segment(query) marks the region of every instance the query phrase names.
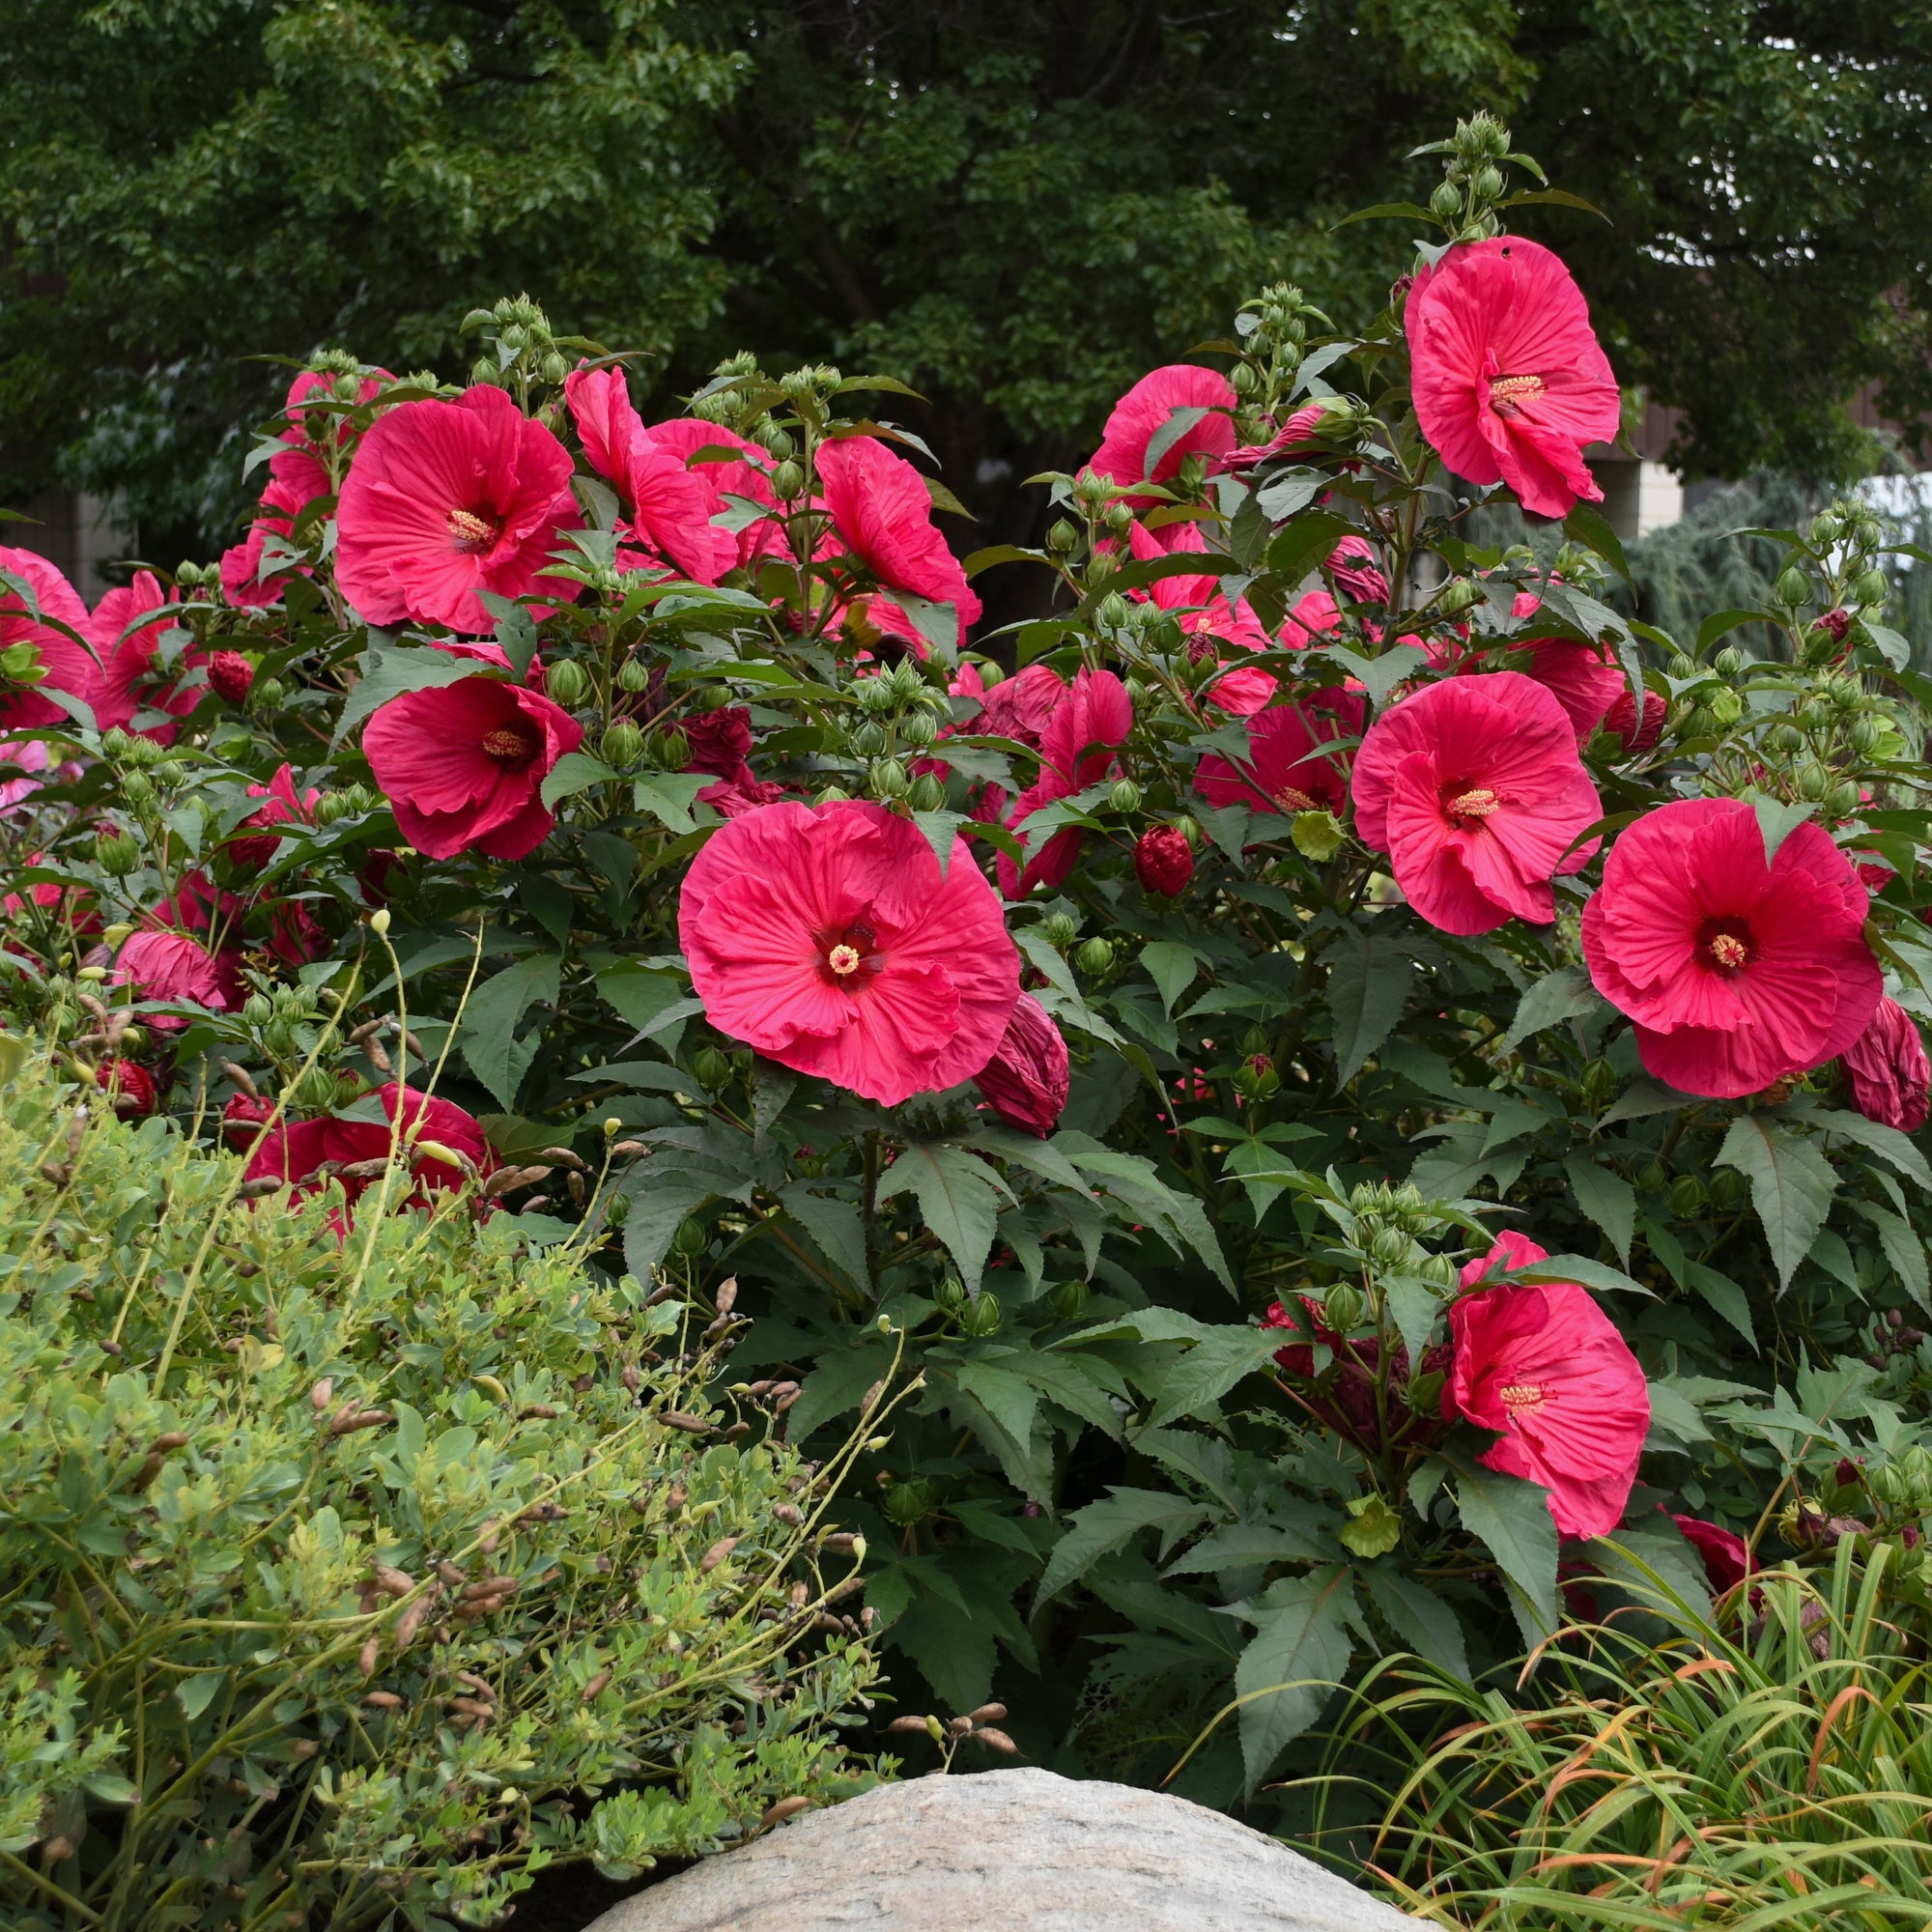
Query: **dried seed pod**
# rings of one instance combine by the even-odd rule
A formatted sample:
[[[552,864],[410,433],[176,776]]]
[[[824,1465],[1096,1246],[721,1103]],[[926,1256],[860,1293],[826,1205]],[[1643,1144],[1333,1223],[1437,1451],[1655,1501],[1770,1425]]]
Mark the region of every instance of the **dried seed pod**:
[[[527,1213],[537,1213],[546,1210],[552,1204],[552,1197],[547,1194],[538,1194],[528,1198],[521,1211]]]
[[[332,1378],[324,1378],[317,1382],[311,1390],[309,1399],[313,1409],[319,1414],[327,1407],[332,1398],[333,1388]]]
[[[703,1418],[674,1409],[668,1409],[661,1412],[659,1419],[670,1427],[696,1435],[711,1434],[715,1425]]]
[[[635,1158],[645,1151],[644,1144],[636,1140],[626,1140],[616,1143],[611,1150],[612,1158]]]
[[[822,1548],[835,1553],[847,1554],[853,1551],[857,1539],[856,1533],[848,1532],[836,1532],[822,1538]]]
[[[407,1597],[415,1587],[414,1579],[406,1573],[387,1565],[372,1565],[372,1576],[377,1588],[392,1598]]]
[[[457,1681],[465,1685],[487,1703],[495,1704],[496,1696],[494,1689],[487,1680],[470,1671],[463,1670],[455,1673]]]
[[[969,1715],[967,1721],[976,1726],[991,1723],[996,1724],[1004,1720],[1008,1715],[1008,1707],[1001,1703],[995,1702],[980,1707]]]
[[[461,1697],[454,1697],[446,1700],[446,1707],[475,1719],[486,1719],[494,1715],[493,1707],[489,1704],[476,1699]]]
[[[242,1094],[252,1100],[259,1100],[260,1094],[251,1075],[234,1062],[224,1059],[218,1062],[219,1068]]]
[[[877,1405],[887,1386],[886,1380],[881,1379],[868,1387],[862,1401],[862,1413],[869,1413]]]
[[[714,1297],[714,1303],[717,1314],[721,1316],[729,1315],[734,1309],[738,1292],[738,1283],[735,1275],[721,1285]]]
[[[972,1719],[966,1717],[953,1717],[948,1726],[949,1733],[956,1737],[963,1737],[973,1730]]]
[[[698,1569],[700,1575],[707,1575],[719,1567],[744,1539],[739,1534],[721,1539],[710,1548],[699,1561]]]
[[[374,1674],[380,1655],[380,1640],[373,1634],[363,1644],[358,1655],[358,1666],[365,1681]]]
[[[490,1596],[512,1594],[521,1587],[520,1579],[512,1577],[497,1575],[464,1585],[460,1594],[465,1601]]]
[[[330,1423],[330,1435],[338,1436],[365,1429],[386,1426],[394,1421],[392,1412],[378,1408],[355,1410],[345,1416],[340,1414]]]
[[[803,1514],[794,1505],[787,1503],[781,1503],[773,1506],[772,1515],[778,1520],[789,1526],[800,1526],[804,1520]]]
[[[405,1699],[394,1692],[376,1690],[366,1692],[363,1700],[365,1704],[386,1711],[398,1710],[404,1707]],[[315,1748],[311,1745],[311,1752]]]
[[[779,1801],[766,1809],[760,1820],[760,1829],[769,1829],[810,1807],[811,1800],[804,1795],[795,1795]]]
[[[885,1727],[887,1734],[925,1733],[929,1724],[926,1717],[907,1715],[895,1719]]]
[[[668,1492],[666,1499],[668,1508],[673,1511],[682,1510],[689,1498],[689,1491],[683,1483],[673,1483]]]
[[[472,1621],[494,1613],[502,1608],[508,1601],[508,1593],[467,1600],[457,1605],[452,1613],[461,1620]]]
[[[626,1363],[620,1373],[619,1379],[628,1391],[635,1394],[641,1385],[641,1373],[635,1363]]]
[[[1018,1755],[1018,1747],[1007,1733],[997,1728],[987,1726],[977,1729],[971,1734],[975,1741],[983,1744],[1001,1753],[1008,1755]]]
[[[586,1163],[570,1149],[557,1146],[545,1148],[542,1152],[544,1158],[554,1163],[560,1164],[579,1172],[586,1171]]]
[[[378,1179],[387,1171],[390,1165],[389,1158],[385,1155],[346,1164],[340,1171],[345,1179],[367,1180]]]
[[[406,1608],[398,1619],[393,1632],[395,1648],[399,1655],[408,1648],[418,1633],[430,1610],[432,1598],[426,1595]]]
[[[244,1180],[235,1187],[234,1194],[236,1199],[245,1201],[257,1200],[278,1191],[286,1185],[285,1181],[270,1176],[264,1176],[254,1179]]]
[[[569,1510],[552,1500],[532,1505],[522,1511],[514,1520],[518,1522],[552,1522],[565,1520],[572,1514]]]
[[[555,1406],[542,1403],[532,1403],[524,1405],[520,1412],[524,1418],[555,1419],[559,1412]],[[526,1518],[533,1513],[527,1511],[524,1513]]]
[[[581,1207],[585,1203],[586,1191],[583,1177],[573,1170],[567,1177],[567,1188],[574,1205]]]
[[[586,1704],[593,1703],[610,1685],[612,1680],[613,1672],[611,1668],[607,1667],[600,1671],[587,1682],[582,1694],[582,1701]]]

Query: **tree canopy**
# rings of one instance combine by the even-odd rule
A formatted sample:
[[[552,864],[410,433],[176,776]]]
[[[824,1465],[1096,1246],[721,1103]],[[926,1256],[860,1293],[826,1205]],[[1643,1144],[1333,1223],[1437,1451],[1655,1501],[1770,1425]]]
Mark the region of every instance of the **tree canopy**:
[[[463,369],[462,317],[474,303],[524,288],[563,326],[648,355],[649,384],[684,388],[730,349],[890,368],[931,398],[918,420],[993,536],[1036,514],[1016,479],[1085,453],[1114,395],[1151,361],[1183,355],[1255,284],[1277,277],[1321,284],[1366,317],[1406,265],[1412,223],[1334,224],[1364,202],[1427,199],[1435,164],[1407,157],[1408,129],[1486,105],[1605,219],[1566,207],[1522,211],[1577,271],[1621,379],[1686,412],[1678,454],[1692,472],[1778,468],[1843,474],[1862,456],[1846,403],[1862,390],[1901,421],[1932,407],[1932,15],[1901,0],[1233,0],[1210,11],[1152,0],[0,0],[8,57],[0,83],[0,492],[15,502],[54,480],[125,492],[147,538],[233,536],[242,443],[284,379],[268,357],[342,345],[394,368]]]

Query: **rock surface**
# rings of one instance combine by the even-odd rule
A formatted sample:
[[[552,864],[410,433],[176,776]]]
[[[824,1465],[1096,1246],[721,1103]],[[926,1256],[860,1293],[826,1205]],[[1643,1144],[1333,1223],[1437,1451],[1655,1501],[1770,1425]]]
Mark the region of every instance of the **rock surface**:
[[[1414,1921],[1245,1826],[1180,1799],[1105,1782],[1069,1780],[1041,1770],[1020,1769],[966,1776],[931,1776],[879,1788],[846,1804],[803,1814],[737,1851],[724,1854],[627,1900],[594,1921],[588,1932],[1002,1932],[1022,1927],[1037,1932],[1413,1932]]]

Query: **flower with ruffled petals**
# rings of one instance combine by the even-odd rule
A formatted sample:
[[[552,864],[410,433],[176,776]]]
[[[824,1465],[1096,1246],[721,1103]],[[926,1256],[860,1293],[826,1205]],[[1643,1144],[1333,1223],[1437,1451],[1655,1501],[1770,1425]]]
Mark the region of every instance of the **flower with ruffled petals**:
[[[981,613],[980,600],[969,589],[964,571],[933,522],[931,498],[920,470],[871,437],[856,436],[829,442],[820,449],[817,461],[825,506],[849,552],[888,588],[955,607],[961,639]]]
[[[1230,382],[1218,372],[1198,365],[1177,364],[1159,367],[1138,381],[1118,400],[1105,425],[1102,440],[1087,467],[1129,492],[1144,483],[1165,484],[1176,475],[1187,456],[1198,451],[1212,460],[1232,452],[1236,437],[1231,413],[1237,400]],[[1202,414],[1172,439],[1149,471],[1148,452],[1155,438],[1169,426],[1177,411],[1203,411]],[[1157,500],[1142,496],[1128,499],[1142,504]]]
[[[651,441],[679,459],[703,489],[709,518],[733,510],[741,511],[747,502],[775,509],[778,500],[769,479],[770,458],[754,443],[723,427],[693,417],[682,417],[650,425]],[[773,518],[758,518],[745,524],[735,532],[736,564],[747,568],[763,555],[782,549],[786,541],[782,526]]]
[[[581,519],[570,487],[572,458],[548,428],[524,416],[504,390],[479,384],[454,401],[427,400],[400,405],[380,416],[360,440],[337,510],[337,579],[344,595],[365,622],[385,626],[411,620],[440,624],[459,633],[489,635],[497,625],[480,592],[514,600],[541,587],[561,602],[577,594],[569,580],[539,577]]]
[[[1932,1066],[1917,1024],[1902,1007],[1889,997],[1881,997],[1870,1022],[1857,1040],[1841,1052],[1840,1061],[1855,1107],[1870,1121],[1912,1134],[1923,1127],[1928,1116],[1928,1090],[1932,1090]]]
[[[1388,581],[1377,562],[1374,549],[1365,537],[1351,534],[1342,538],[1327,559],[1326,567],[1335,583],[1355,603],[1384,605],[1389,601],[1390,587]]]
[[[123,945],[113,974],[113,983],[131,985],[139,999],[193,1005],[214,1011],[234,1010],[242,997],[240,949],[221,946],[212,953],[202,940],[183,931],[145,926],[129,935]],[[166,1014],[144,1014],[144,1023],[160,1033],[179,1032],[189,1023],[182,1016]]]
[[[1621,741],[1623,757],[1637,757],[1650,751],[1660,739],[1667,706],[1663,698],[1647,689],[1642,692],[1640,710],[1636,696],[1626,683],[1603,718],[1601,728],[1607,734]]]
[[[1003,1122],[1042,1139],[1051,1135],[1065,1108],[1069,1092],[1070,1065],[1066,1045],[1056,1025],[1035,998],[1024,992],[1019,995],[1006,1031],[991,1059],[974,1076],[975,1084],[995,1114]]]
[[[314,787],[298,798],[295,787],[291,765],[284,761],[267,786],[250,783],[246,795],[264,800],[263,806],[242,822],[248,831],[266,831],[291,820],[312,826],[322,793]],[[227,848],[232,865],[239,870],[254,871],[271,861],[280,841],[278,836],[251,837],[232,837]]]
[[[696,992],[713,1026],[785,1065],[828,1080],[886,1106],[956,1085],[983,1067],[999,1046],[1018,998],[1018,958],[995,895],[960,839],[944,869],[920,829],[877,805],[848,800],[812,808],[792,802],[771,806],[731,820],[711,836],[685,876],[678,928]]]
[[[1416,412],[1422,433],[1453,472],[1475,484],[1507,483],[1532,515],[1565,518],[1578,499],[1600,501],[1603,494],[1582,459],[1586,445],[1614,439],[1620,427],[1621,400],[1612,370],[1590,327],[1585,299],[1558,256],[1518,236],[1456,245],[1433,270],[1415,279],[1406,309]]]
[[[1190,573],[1161,578],[1129,595],[1176,614],[1185,639],[1189,662],[1201,666],[1208,657],[1222,658],[1221,644],[1244,651],[1267,651],[1271,640],[1245,599],[1231,604],[1213,575]],[[1262,668],[1236,664],[1215,673],[1199,688],[1202,698],[1232,717],[1251,717],[1271,701],[1277,688],[1275,678]],[[1199,526],[1190,520],[1152,533],[1138,522],[1129,527],[1129,547],[1137,561],[1207,551]]]
[[[189,642],[165,669],[157,662],[165,635],[175,622],[180,592],[163,593],[157,579],[149,571],[138,571],[129,585],[108,590],[91,615],[89,636],[101,666],[97,720],[103,730],[112,724],[132,729],[137,713],[156,710],[176,719],[191,712],[201,696],[199,689],[182,684],[183,673],[206,663],[205,654]],[[171,745],[177,732],[173,723],[155,723],[141,728],[140,734],[163,745]]]
[[[450,858],[471,846],[498,860],[521,860],[544,841],[555,820],[540,798],[541,784],[559,758],[580,747],[583,727],[552,700],[525,688],[477,674],[448,686],[405,695],[378,708],[365,728],[362,748],[408,840],[434,858]]]
[[[980,713],[968,726],[974,735],[1004,737],[1037,751],[1043,733],[1065,698],[1067,687],[1060,675],[1044,664],[1035,663],[1022,668],[1018,672],[982,689]]]
[[[290,564],[279,549],[272,560],[267,548],[271,539],[284,546],[293,533],[294,520],[314,497],[300,494],[278,476],[266,487],[256,516],[243,542],[224,551],[219,565],[223,595],[237,609],[265,609],[282,600],[290,574],[313,575],[308,564]]]
[[[1702,1560],[1710,1589],[1719,1597],[1731,1590],[1751,1575],[1753,1567],[1747,1544],[1735,1532],[1706,1520],[1673,1514],[1672,1520]]]
[[[156,1111],[157,1095],[153,1076],[139,1064],[119,1057],[106,1060],[93,1070],[96,1085],[108,1095],[116,1115],[125,1120],[147,1118]]]
[[[1742,800],[1705,799],[1674,802],[1649,812],[1620,834],[1605,863],[1603,887],[1584,907],[1581,943],[1598,992],[1634,1020],[1638,1053],[1647,1070],[1682,1093],[1727,1098],[1757,1093],[1787,1076],[1803,1073],[1853,1048],[1871,1021],[1883,991],[1881,972],[1862,935],[1870,902],[1849,861],[1815,823],[1796,826],[1768,865],[1758,815]]]
[[[428,1141],[468,1158],[477,1173],[486,1176],[497,1165],[478,1122],[456,1103],[389,1082],[374,1094],[386,1122],[327,1117],[278,1123],[265,1135],[248,1137],[253,1150],[244,1173],[246,1180],[271,1179],[292,1184],[295,1200],[319,1191],[327,1182],[318,1172],[327,1161],[335,1169],[385,1158],[395,1147],[406,1163],[411,1163],[411,1143]],[[429,1206],[429,1190],[458,1189],[466,1179],[461,1169],[439,1157],[418,1155],[411,1165],[415,1186],[402,1206]],[[369,1179],[341,1173],[337,1177],[352,1207],[374,1182]]]
[[[1041,769],[1034,784],[1020,793],[1005,822],[1025,854],[1022,867],[1002,851],[995,862],[1002,891],[1010,899],[1022,898],[1038,885],[1058,886],[1069,874],[1085,836],[1078,826],[1062,827],[1034,851],[1023,826],[1028,817],[1049,803],[1072,796],[1104,779],[1114,767],[1117,753],[1132,729],[1132,706],[1123,684],[1113,671],[1083,668],[1041,734]]]
[[[1360,732],[1364,700],[1355,694],[1336,689],[1318,693],[1300,703],[1271,706],[1249,722],[1249,758],[1238,766],[1213,752],[1204,755],[1197,769],[1196,786],[1216,809],[1239,803],[1254,810],[1286,813],[1324,810],[1340,815],[1347,803],[1349,756],[1324,753],[1321,747]]]
[[[1318,433],[1330,409],[1326,403],[1318,401],[1293,412],[1265,443],[1234,448],[1217,458],[1212,467],[1217,472],[1243,473],[1265,463],[1330,453]],[[1100,467],[1096,456],[1094,467]]]
[[[0,650],[30,643],[38,653],[42,676],[36,684],[0,689],[0,729],[17,729],[69,722],[71,713],[45,694],[58,691],[96,706],[100,695],[100,668],[86,646],[68,632],[87,638],[91,619],[83,602],[57,567],[33,552],[0,546],[0,570],[24,581],[34,593],[32,603],[11,585],[0,582]]]
[[[1444,1413],[1500,1433],[1500,1439],[1479,1459],[1488,1467],[1540,1484],[1549,1492],[1549,1506],[1560,1534],[1587,1539],[1607,1534],[1622,1520],[1649,1427],[1650,1406],[1644,1374],[1619,1331],[1583,1288],[1574,1283],[1506,1284],[1463,1295],[1449,1307],[1454,1356],[1442,1399]],[[1488,1255],[1462,1270],[1464,1288],[1473,1287],[1498,1267],[1515,1270],[1548,1259],[1542,1247],[1510,1230]]]
[[[1595,850],[1594,841],[1568,852],[1573,840],[1603,814],[1597,794],[1579,760],[1575,733],[1559,703],[1544,687],[1519,673],[1503,671],[1478,678],[1451,678],[1423,688],[1378,717],[1356,754],[1351,782],[1358,835],[1371,849],[1389,853],[1395,880],[1422,917],[1444,931],[1467,936],[1495,928],[1514,917],[1545,924],[1554,921],[1553,876],[1581,868]]]

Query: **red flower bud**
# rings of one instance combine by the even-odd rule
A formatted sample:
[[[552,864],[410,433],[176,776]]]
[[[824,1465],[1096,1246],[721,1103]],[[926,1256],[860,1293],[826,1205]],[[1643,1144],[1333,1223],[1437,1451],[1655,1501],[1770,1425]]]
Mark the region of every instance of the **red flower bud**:
[[[1625,756],[1635,756],[1649,751],[1661,735],[1666,705],[1655,693],[1645,691],[1641,720],[1632,691],[1626,686],[1612,702],[1604,718],[1602,729],[1623,739]]]
[[[1185,890],[1193,871],[1193,855],[1185,836],[1174,825],[1155,825],[1142,834],[1134,848],[1134,866],[1141,883],[1149,894],[1174,898]]]
[[[973,1078],[995,1114],[1008,1124],[1044,1139],[1051,1134],[1066,1102],[1070,1074],[1067,1047],[1053,1021],[1032,996],[1022,992],[992,1059]]]
[[[240,705],[246,697],[254,678],[254,668],[244,656],[235,651],[218,651],[212,656],[208,665],[208,680],[212,689],[228,703]]]
[[[1882,997],[1864,1033],[1841,1056],[1841,1065],[1855,1108],[1868,1119],[1910,1134],[1925,1125],[1932,1097],[1932,1065],[1918,1028],[1909,1014],[1891,999]]]
[[[124,1119],[144,1118],[154,1113],[156,1103],[156,1092],[153,1078],[145,1068],[132,1062],[117,1058],[104,1063],[95,1070],[95,1080],[102,1091],[110,1094],[115,1111]]]
[[[1852,621],[1851,613],[1843,608],[1835,608],[1820,615],[1814,622],[1812,628],[1826,632],[1834,642],[1842,643],[1850,628]]]

